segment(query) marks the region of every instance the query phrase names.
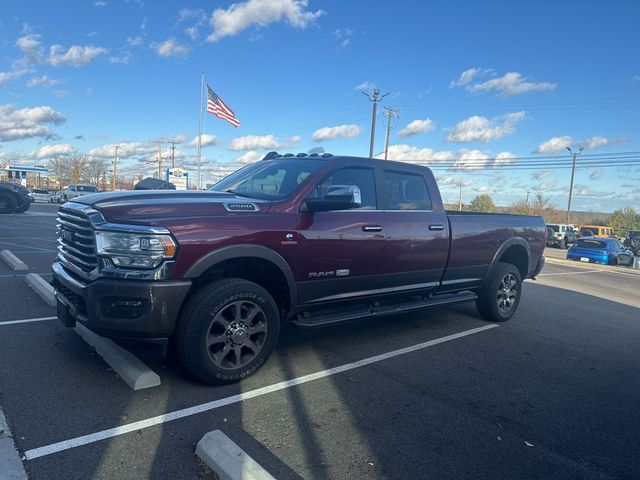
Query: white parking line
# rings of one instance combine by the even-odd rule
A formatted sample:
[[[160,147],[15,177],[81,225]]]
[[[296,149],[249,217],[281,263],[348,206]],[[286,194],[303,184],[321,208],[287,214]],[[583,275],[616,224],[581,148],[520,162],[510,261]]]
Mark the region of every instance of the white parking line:
[[[56,316],[52,316],[50,317],[45,317],[26,319],[18,320],[4,321],[0,321],[0,326],[14,325],[19,324],[38,322],[54,320],[58,318]]]
[[[165,423],[223,407],[320,379],[420,350],[498,327],[497,323],[484,326],[389,352],[318,372],[221,399],[168,413],[140,421],[78,437],[33,449],[27,450],[24,454],[25,460],[31,460],[81,446],[104,440]]]
[[[563,275],[574,275],[592,273],[596,273],[601,271],[599,270],[585,270],[587,271],[575,272],[559,272],[540,274],[536,276],[544,276]]]

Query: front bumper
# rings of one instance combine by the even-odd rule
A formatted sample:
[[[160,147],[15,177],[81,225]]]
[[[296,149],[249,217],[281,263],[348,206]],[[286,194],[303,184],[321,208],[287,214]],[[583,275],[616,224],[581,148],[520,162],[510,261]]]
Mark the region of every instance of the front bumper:
[[[69,273],[58,261],[52,265],[54,290],[58,306],[58,317],[65,326],[73,327],[77,321],[96,333],[110,338],[160,340],[168,338],[173,330],[182,305],[191,285],[191,281],[186,280],[172,281],[151,281],[102,278],[89,282],[84,281]]]

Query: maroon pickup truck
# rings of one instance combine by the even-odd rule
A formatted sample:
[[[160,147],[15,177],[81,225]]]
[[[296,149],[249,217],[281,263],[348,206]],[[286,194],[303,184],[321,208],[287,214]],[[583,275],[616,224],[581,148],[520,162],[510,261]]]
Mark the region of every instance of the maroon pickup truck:
[[[434,176],[428,168],[405,163],[328,155],[280,155],[273,152],[260,161],[231,174],[207,191],[143,191],[102,193],[78,197],[58,209],[58,259],[52,266],[59,318],[67,327],[79,322],[97,333],[111,338],[158,342],[174,347],[186,368],[207,383],[231,383],[252,374],[264,364],[277,343],[281,321],[309,327],[412,311],[426,307],[474,301],[482,318],[492,322],[508,321],[518,308],[524,278],[534,278],[544,265],[545,223],[541,217],[445,212]]]

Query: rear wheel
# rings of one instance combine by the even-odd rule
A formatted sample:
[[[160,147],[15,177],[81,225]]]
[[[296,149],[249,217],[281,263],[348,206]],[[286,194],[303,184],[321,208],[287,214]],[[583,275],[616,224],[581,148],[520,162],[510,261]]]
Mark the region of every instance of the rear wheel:
[[[17,207],[14,211],[16,213],[21,213],[25,212],[30,209],[31,203],[32,202],[24,202],[21,206]]]
[[[6,194],[0,194],[0,214],[6,214],[14,212],[16,206],[16,202],[14,198],[10,195]]]
[[[503,322],[509,320],[515,313],[518,307],[520,299],[522,287],[522,281],[521,276],[518,270],[514,265],[500,262],[494,270],[491,276],[482,289],[476,303],[479,313],[483,319],[492,322]]]
[[[267,291],[257,284],[242,279],[225,279],[213,283],[198,291],[188,302],[180,318],[175,338],[179,357],[184,366],[193,374],[207,383],[216,384],[234,383],[253,374],[264,365],[274,348],[279,334],[280,323],[277,305]]]

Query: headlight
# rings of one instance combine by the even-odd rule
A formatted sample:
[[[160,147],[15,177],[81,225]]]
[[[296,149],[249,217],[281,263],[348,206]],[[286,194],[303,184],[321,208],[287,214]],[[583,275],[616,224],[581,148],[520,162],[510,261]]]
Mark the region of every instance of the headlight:
[[[96,246],[98,255],[107,258],[117,267],[141,268],[156,268],[165,259],[173,258],[176,252],[176,244],[170,235],[158,235],[96,231]]]

